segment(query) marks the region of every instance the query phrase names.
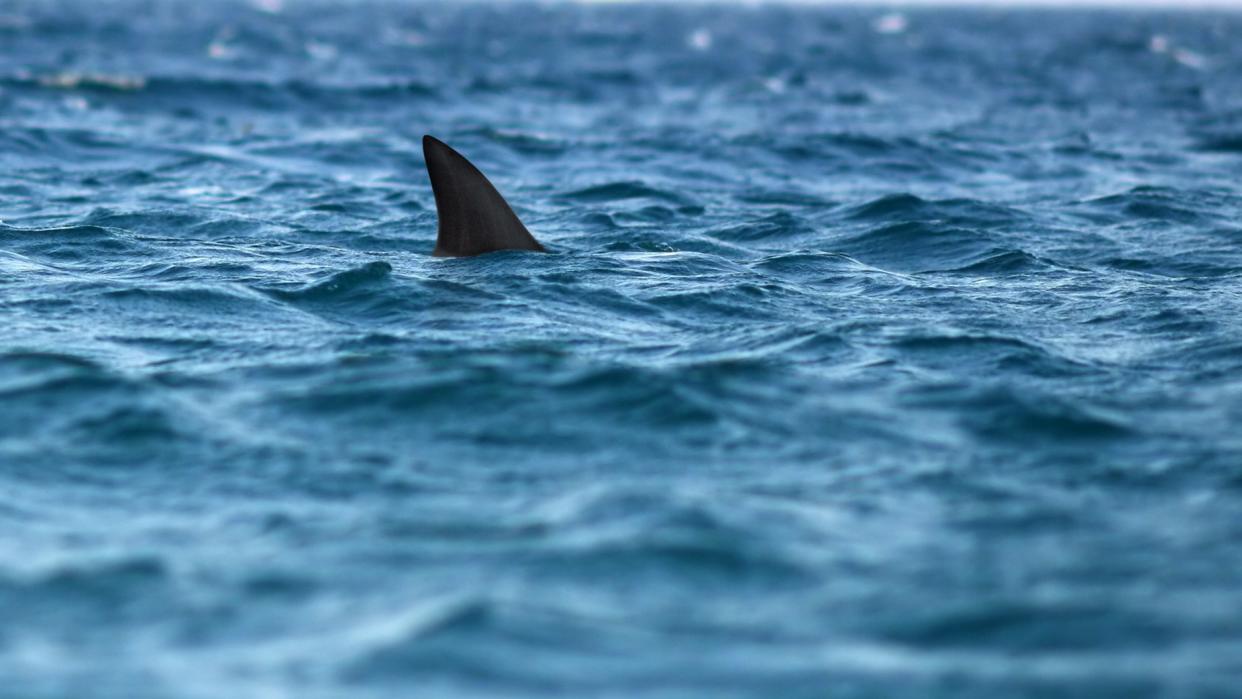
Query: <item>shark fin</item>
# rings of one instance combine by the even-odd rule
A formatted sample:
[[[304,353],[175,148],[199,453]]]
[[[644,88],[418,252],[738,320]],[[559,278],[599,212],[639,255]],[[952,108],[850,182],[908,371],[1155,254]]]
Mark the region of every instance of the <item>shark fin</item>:
[[[435,198],[438,217],[438,234],[434,255],[442,257],[475,255],[502,250],[546,251],[521,222],[506,201],[484,175],[461,154],[432,136],[426,134],[423,138],[423,151]]]

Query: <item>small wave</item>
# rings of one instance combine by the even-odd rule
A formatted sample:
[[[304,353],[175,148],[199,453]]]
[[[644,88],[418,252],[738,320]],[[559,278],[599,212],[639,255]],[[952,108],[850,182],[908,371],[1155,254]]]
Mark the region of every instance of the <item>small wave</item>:
[[[591,644],[590,629],[570,615],[541,611],[538,607],[495,601],[484,594],[452,594],[378,617],[363,620],[353,638],[355,649],[342,674],[348,682],[422,682],[428,677],[486,678],[491,682],[519,683],[547,671],[518,661],[515,653],[553,647],[578,654]],[[538,628],[559,629],[560,633],[539,632]],[[479,658],[480,648],[486,657],[496,652],[495,657]]]
[[[847,214],[847,218],[868,220],[889,219],[895,216],[903,217],[916,215],[928,208],[928,202],[914,195],[902,193],[885,196],[849,210]]]
[[[1009,207],[971,199],[950,199],[931,201],[906,193],[883,196],[882,197],[851,209],[844,210],[841,214],[846,220],[879,221],[935,221],[953,225],[988,228],[1012,224],[1024,220],[1025,214]]]
[[[137,212],[131,211],[117,211],[107,208],[96,208],[81,221],[83,225],[95,226],[108,229],[157,234],[172,229],[180,229],[204,223],[205,216],[195,212],[171,209],[156,209]]]
[[[586,203],[598,203],[622,201],[634,199],[652,199],[680,204],[691,204],[684,196],[676,192],[650,186],[638,181],[624,181],[598,185],[577,190],[561,195],[561,198],[570,201]]]
[[[91,562],[75,562],[64,565],[46,565],[23,576],[24,580],[19,584],[29,592],[40,591],[37,596],[41,597],[44,591],[60,597],[92,598],[104,604],[109,604],[119,598],[141,595],[153,583],[160,583],[168,579],[167,567],[161,559],[145,555],[135,555],[117,559],[110,559]]]
[[[1034,439],[1064,440],[1068,443],[1090,442],[1124,438],[1132,434],[1133,430],[1123,417],[1092,406],[1083,399],[1045,395],[1033,395],[1030,391],[997,387],[973,395],[969,400],[973,408],[970,412],[963,414],[963,421],[982,436],[999,440],[1028,444]]]
[[[800,250],[766,257],[752,263],[752,267],[762,271],[787,275],[796,279],[809,274],[817,274],[826,271],[837,271],[846,272],[870,270],[874,269],[845,254],[806,250]]]
[[[1242,260],[1236,260],[1212,253],[1189,252],[1181,255],[1170,256],[1163,254],[1154,254],[1144,257],[1121,256],[1101,258],[1098,263],[1115,270],[1180,279],[1216,278],[1236,276],[1242,272]]]
[[[95,128],[78,128],[59,126],[41,126],[19,125],[0,128],[0,152],[29,155],[43,161],[49,160],[81,168],[86,164],[104,161],[114,164],[118,162],[133,162],[137,160],[134,145],[119,135],[106,132]]]
[[[255,317],[265,315],[271,304],[262,297],[242,287],[221,285],[201,286],[178,282],[160,283],[144,279],[139,285],[105,288],[96,297],[106,303],[132,311],[173,315],[182,312],[199,313],[227,313],[242,317]]]
[[[1209,209],[1206,205],[1219,196],[1212,193],[1199,191],[1182,191],[1168,187],[1138,186],[1125,192],[1088,200],[1080,204],[1084,213],[1096,219],[1111,222],[1128,222],[1136,219],[1188,224],[1202,223],[1207,220],[1202,212]]]
[[[734,242],[756,242],[761,241],[777,243],[802,236],[809,236],[817,230],[806,219],[788,212],[781,211],[764,217],[757,221],[731,225],[710,231],[711,236],[724,240]]]
[[[1121,639],[1110,638],[1112,634],[1121,634],[1140,646],[1150,642],[1139,639],[1152,633],[1151,621],[1138,624],[1108,605],[1093,605],[1080,601],[1065,600],[1055,603],[1007,603],[994,602],[962,608],[939,608],[907,620],[887,634],[890,639],[914,646],[940,649],[977,647],[990,648],[1002,643],[1011,652],[1057,649],[1072,651],[1093,646],[1106,640],[1100,637],[1100,629],[1109,629],[1107,642],[1115,648]],[[1135,627],[1127,634],[1119,628],[1135,623]]]
[[[703,208],[696,206],[682,206],[675,209],[664,206],[654,205],[630,211],[619,212],[615,215],[615,219],[620,222],[643,225],[660,224],[667,224],[676,220],[693,217],[703,213]]]
[[[24,255],[0,249],[0,276],[8,277],[44,272],[53,269],[47,265],[37,263]]]
[[[1195,376],[1206,376],[1232,379],[1242,368],[1242,340],[1208,334],[1192,342],[1189,347],[1178,348],[1175,352],[1165,353],[1165,358],[1192,362],[1196,367]]]
[[[99,409],[83,415],[74,421],[69,434],[77,433],[84,441],[129,451],[147,445],[162,447],[172,444],[184,436],[175,416],[156,400],[131,400],[108,408]]]
[[[752,264],[755,271],[784,280],[795,288],[801,288],[808,285],[817,288],[833,288],[844,292],[874,295],[900,291],[919,287],[919,281],[907,275],[866,264],[846,254],[815,251],[798,251],[764,258]]]
[[[544,156],[557,155],[567,152],[571,144],[565,140],[556,138],[551,135],[521,131],[488,128],[478,128],[464,133],[481,137],[503,145],[519,153],[526,155],[539,155]]]
[[[1021,250],[1008,250],[955,269],[945,271],[965,274],[984,275],[990,276],[1029,273],[1046,270],[1055,265],[1041,258]]]
[[[1235,134],[1219,134],[1201,137],[1197,140],[1196,149],[1204,152],[1223,153],[1242,153],[1242,133]]]
[[[620,366],[616,367],[582,370],[558,379],[557,394],[583,414],[602,415],[610,414],[631,424],[659,425],[663,430],[673,430],[703,428],[709,429],[720,423],[721,415],[710,402],[678,386],[678,381],[664,373],[644,370],[636,367]]]
[[[102,260],[131,257],[149,251],[149,246],[136,240],[130,232],[115,227],[92,225],[79,225],[54,228],[16,228],[0,226],[0,239],[26,256],[58,262],[90,261],[96,264]]]
[[[624,571],[647,571],[644,575],[697,580],[706,585],[720,584],[725,578],[733,588],[787,586],[808,578],[808,570],[795,548],[775,537],[769,521],[744,513],[735,513],[711,501],[667,492],[601,487],[582,489],[541,505],[529,517],[547,539],[547,552],[540,560],[549,570],[579,571],[588,570],[605,576]]]
[[[0,438],[23,437],[36,444],[42,442],[47,457],[57,460],[84,450],[103,460],[105,451],[122,454],[122,459],[132,458],[141,450],[171,448],[193,431],[183,428],[180,418],[164,399],[160,390],[150,381],[118,374],[82,357],[45,353],[11,353],[0,356],[0,397],[4,401],[5,419],[0,427]]]
[[[954,270],[977,263],[1007,251],[993,234],[984,231],[954,227],[936,223],[907,222],[887,225],[836,241],[831,246],[867,263],[884,269],[909,273]]]
[[[117,386],[124,385],[100,365],[89,359],[75,355],[41,352],[11,352],[0,355],[0,395],[11,397],[42,390],[66,388],[74,386]]]
[[[1155,312],[1146,314],[1136,321],[1139,325],[1155,334],[1166,334],[1178,337],[1196,336],[1204,337],[1220,328],[1219,320],[1202,310],[1193,308],[1166,308]]]
[[[906,360],[951,370],[964,365],[971,365],[976,373],[987,367],[999,372],[1012,372],[1043,376],[1083,375],[1089,368],[1047,347],[1016,337],[1000,335],[970,334],[934,334],[904,337],[893,344]]]
[[[834,208],[837,203],[817,195],[803,192],[783,190],[765,190],[760,189],[739,193],[736,197],[739,201],[749,204],[758,205],[791,206],[803,207],[820,211]]]
[[[319,302],[336,300],[352,297],[358,292],[372,287],[390,277],[392,266],[385,261],[374,261],[355,268],[333,274],[328,279],[293,290],[271,289],[269,293],[283,300],[294,302]]]

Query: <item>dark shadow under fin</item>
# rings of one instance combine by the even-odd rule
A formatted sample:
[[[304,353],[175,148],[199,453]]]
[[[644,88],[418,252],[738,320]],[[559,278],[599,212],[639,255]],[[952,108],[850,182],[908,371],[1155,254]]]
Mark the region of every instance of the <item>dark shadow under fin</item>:
[[[429,135],[423,136],[423,151],[435,198],[439,222],[435,256],[470,256],[502,250],[546,251],[528,231],[501,195],[482,173],[464,157],[449,146]]]

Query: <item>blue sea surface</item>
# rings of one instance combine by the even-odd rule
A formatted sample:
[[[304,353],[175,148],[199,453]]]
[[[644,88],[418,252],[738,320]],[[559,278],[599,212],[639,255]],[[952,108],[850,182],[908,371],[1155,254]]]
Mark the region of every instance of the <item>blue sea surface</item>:
[[[826,697],[1238,697],[1242,666],[1242,14],[721,5],[112,0],[0,1],[0,695],[5,699],[390,699],[417,697],[813,698]],[[419,139],[438,135],[487,173],[550,252],[433,259],[436,213]]]

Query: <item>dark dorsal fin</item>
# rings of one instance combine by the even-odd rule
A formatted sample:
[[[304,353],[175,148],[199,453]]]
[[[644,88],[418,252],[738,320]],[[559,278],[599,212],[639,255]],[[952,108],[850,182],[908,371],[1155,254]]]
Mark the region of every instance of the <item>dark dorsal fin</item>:
[[[483,174],[464,157],[447,145],[429,135],[423,137],[423,151],[435,197],[439,222],[435,256],[469,256],[502,250],[526,250],[543,252],[544,248],[531,235],[504,199]]]

